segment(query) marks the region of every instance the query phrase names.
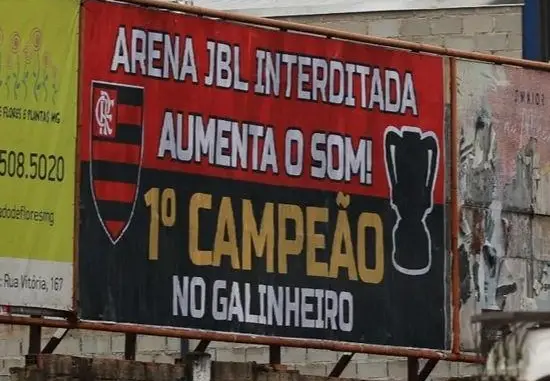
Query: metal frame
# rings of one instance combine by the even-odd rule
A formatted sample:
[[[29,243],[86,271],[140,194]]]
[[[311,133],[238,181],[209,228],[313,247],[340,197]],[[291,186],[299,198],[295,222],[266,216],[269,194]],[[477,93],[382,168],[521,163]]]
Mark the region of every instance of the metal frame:
[[[0,324],[26,325],[31,327],[29,337],[29,357],[40,353],[41,327],[51,327],[60,329],[41,352],[51,353],[70,329],[76,329],[126,333],[125,354],[126,359],[135,359],[136,339],[138,334],[201,340],[194,351],[204,352],[211,341],[237,342],[245,344],[261,344],[270,346],[270,364],[276,366],[281,363],[281,347],[297,347],[349,352],[342,356],[332,371],[330,376],[339,376],[356,353],[365,353],[381,355],[408,357],[409,378],[413,381],[424,381],[439,360],[457,361],[475,363],[481,363],[485,360],[480,355],[460,353],[459,288],[459,257],[457,251],[459,220],[457,159],[458,155],[458,134],[456,108],[456,58],[516,66],[550,72],[550,64],[507,57],[499,57],[486,54],[456,50],[447,48],[340,31],[325,28],[214,10],[160,0],[122,0],[126,4],[157,8],[262,27],[283,30],[289,33],[298,32],[317,35],[321,37],[345,40],[449,57],[450,89],[451,119],[451,169],[450,173],[451,193],[451,272],[452,342],[451,351],[416,348],[394,347],[378,345],[319,340],[262,336],[257,335],[223,332],[218,332],[180,328],[78,320],[76,313],[78,305],[78,272],[74,273],[74,311],[70,313],[59,313],[63,318],[48,317],[38,309],[26,309],[20,311],[15,307],[9,309],[9,314],[0,315]],[[78,192],[75,192],[75,264],[79,262],[77,256],[79,203]],[[418,358],[424,358],[430,361],[419,371]],[[80,182],[78,166],[77,167],[76,182],[77,190]],[[78,140],[75,154],[78,158]],[[16,313],[32,316],[13,315]],[[82,60],[82,51],[78,52]]]

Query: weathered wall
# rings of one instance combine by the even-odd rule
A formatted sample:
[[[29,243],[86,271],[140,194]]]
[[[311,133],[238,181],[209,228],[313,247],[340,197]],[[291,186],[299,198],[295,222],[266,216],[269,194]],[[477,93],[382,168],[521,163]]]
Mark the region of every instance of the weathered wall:
[[[327,380],[323,377],[302,374],[298,371],[287,369],[276,369],[252,363],[210,361],[209,359],[192,356],[180,364],[165,364],[107,359],[94,359],[70,356],[54,355],[41,355],[34,359],[34,363],[25,367],[18,367],[11,370],[11,381],[85,380],[89,381],[112,380],[137,381],[169,381],[185,379],[191,381],[244,381],[314,381]],[[328,380],[338,380],[338,378],[329,378]]]
[[[470,316],[484,309],[497,310],[548,310],[550,298],[548,272],[550,265],[548,253],[548,232],[550,217],[548,185],[550,181],[550,139],[547,89],[550,84],[550,74],[517,68],[469,62],[458,62],[458,118],[461,124],[459,189],[462,217],[459,241],[462,267],[462,346],[466,349],[473,348],[475,335],[468,321]]]
[[[322,16],[294,17],[289,20],[349,31],[440,45],[448,47],[520,57],[521,53],[521,7],[492,7],[491,8],[357,14]],[[124,338],[120,335],[111,335],[93,332],[72,332],[62,342],[56,353],[96,356],[122,357],[124,349]],[[406,363],[404,359],[377,356],[357,355],[342,376],[375,379],[398,379],[406,376]],[[550,255],[544,245],[548,239],[543,233],[545,226],[550,224],[547,219],[539,219],[532,225],[511,224],[515,236],[510,234],[509,246],[516,256],[532,255],[519,246],[525,241],[516,242],[512,238],[529,229],[536,233],[533,245],[537,248],[533,251],[534,263],[542,263],[536,267],[538,283],[526,289],[548,289],[548,281],[544,281],[543,260],[550,261]],[[290,348],[284,348],[282,354],[284,363],[292,364],[303,374],[325,375],[332,369],[341,353]],[[27,329],[20,327],[0,327],[0,377],[7,378],[9,367],[21,365],[27,349]],[[138,360],[162,362],[172,362],[179,354],[179,340],[151,337],[140,337],[138,343]],[[247,361],[268,362],[268,351],[266,347],[218,343],[212,343],[209,351],[216,361]],[[434,377],[471,374],[475,369],[473,365],[441,362],[433,372]],[[544,176],[537,184],[538,194],[543,195],[550,183]],[[513,268],[509,269],[512,273],[523,274],[528,270],[522,263],[510,259],[509,263],[520,263],[518,268],[526,270],[518,272]],[[537,303],[542,303],[547,294],[539,294]],[[466,320],[463,324],[464,331],[471,328]],[[547,204],[540,204],[540,209],[549,210]],[[548,172],[548,168],[540,168],[541,175]],[[466,310],[466,319],[473,309]],[[530,160],[528,154],[524,160]],[[196,343],[191,343],[192,348]]]

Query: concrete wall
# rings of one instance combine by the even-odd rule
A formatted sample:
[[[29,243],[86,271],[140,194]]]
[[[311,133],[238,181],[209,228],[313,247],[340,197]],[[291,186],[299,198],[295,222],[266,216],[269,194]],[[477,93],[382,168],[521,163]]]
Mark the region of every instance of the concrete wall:
[[[404,12],[385,12],[316,16],[294,17],[285,18],[285,20],[309,24],[352,32],[443,46],[451,48],[489,53],[520,58],[522,54],[522,19],[520,6],[498,6],[494,7]]]
[[[454,48],[520,57],[522,45],[521,7],[492,7],[488,8],[403,12],[393,12],[323,16],[294,17],[289,20],[349,31],[439,45]],[[63,341],[56,352],[65,354],[121,358],[124,351],[124,336],[92,332],[71,332]],[[406,359],[377,356],[357,355],[342,376],[375,379],[404,379],[406,375]],[[7,379],[9,367],[23,365],[23,355],[27,352],[28,330],[23,327],[0,326],[0,378]],[[335,352],[285,348],[282,354],[284,363],[292,365],[303,374],[320,375],[328,374],[341,354]],[[144,336],[138,339],[138,360],[161,362],[173,362],[179,355],[179,340]],[[260,363],[268,361],[268,348],[259,346],[249,346],[234,344],[212,343],[209,351],[215,361],[255,361]],[[440,362],[432,374],[433,378],[473,374],[476,369],[473,365]],[[44,330],[45,341],[52,334],[52,330]],[[191,342],[192,349],[197,342]]]

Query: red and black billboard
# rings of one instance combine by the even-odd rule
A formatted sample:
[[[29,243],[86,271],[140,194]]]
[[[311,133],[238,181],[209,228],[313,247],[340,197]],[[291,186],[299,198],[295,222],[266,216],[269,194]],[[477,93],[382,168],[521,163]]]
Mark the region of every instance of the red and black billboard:
[[[444,201],[444,143],[443,58],[280,31],[276,31],[116,3],[87,1],[84,5],[80,119],[81,167],[79,250],[80,311],[83,319],[193,328],[230,332],[442,349],[446,347],[447,300]]]

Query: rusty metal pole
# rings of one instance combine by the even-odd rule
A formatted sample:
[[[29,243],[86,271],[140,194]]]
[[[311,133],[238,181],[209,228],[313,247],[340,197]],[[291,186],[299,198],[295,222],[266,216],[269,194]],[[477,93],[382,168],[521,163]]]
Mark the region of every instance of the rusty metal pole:
[[[274,28],[287,31],[293,31],[358,42],[433,54],[479,61],[524,67],[546,71],[550,71],[550,63],[541,62],[474,52],[465,51],[438,46],[373,36],[357,33],[353,33],[316,26],[267,18],[252,16],[244,14],[217,10],[161,0],[120,0],[125,3],[181,12],[207,17],[220,19],[270,28]]]
[[[457,110],[457,81],[456,58],[450,57],[449,67],[450,77],[450,134],[451,142],[450,146],[451,164],[450,172],[451,212],[451,255],[452,265],[451,288],[452,314],[452,353],[460,353],[460,258],[458,238],[459,230],[460,212],[458,183],[459,149],[459,134]]]

